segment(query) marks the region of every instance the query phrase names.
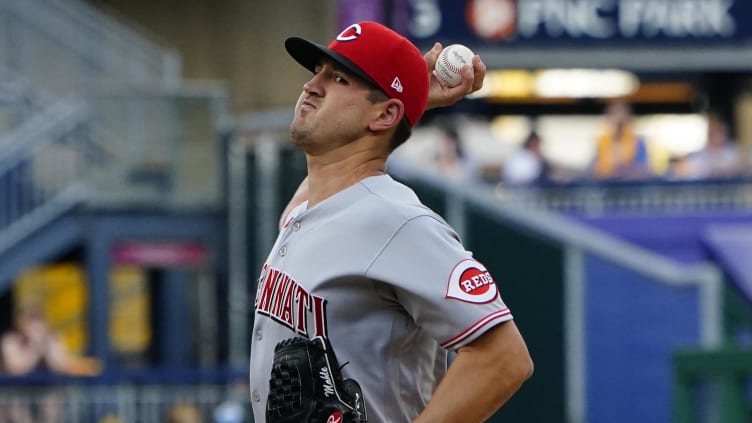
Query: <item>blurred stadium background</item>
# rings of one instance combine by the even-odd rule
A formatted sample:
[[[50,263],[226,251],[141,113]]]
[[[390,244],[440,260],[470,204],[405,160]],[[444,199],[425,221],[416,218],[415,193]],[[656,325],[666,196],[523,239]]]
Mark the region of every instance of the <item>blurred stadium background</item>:
[[[482,55],[488,71],[484,90],[452,107],[431,111],[390,163],[390,173],[412,186],[426,203],[444,215],[496,277],[537,364],[534,376],[492,422],[750,422],[748,373],[752,371],[749,330],[752,325],[752,160],[752,4],[746,0],[409,0],[274,1],[0,0],[0,331],[11,330],[15,306],[38,300],[51,327],[61,334],[70,350],[101,360],[103,371],[94,377],[72,377],[44,372],[0,377],[0,415],[18,404],[37,411],[54,402],[64,422],[250,422],[249,404],[260,399],[246,388],[255,276],[275,234],[279,213],[306,173],[304,157],[289,144],[286,128],[306,74],[283,50],[284,37],[298,35],[324,42],[354,20],[380,20],[407,35],[425,52],[433,41],[464,43]],[[646,171],[629,177],[599,178],[589,172],[598,155],[598,136],[607,122],[606,105],[616,99],[631,106],[635,131],[645,139]],[[734,168],[726,173],[697,172],[692,161],[705,150],[717,125],[727,127]],[[530,133],[540,136],[542,155],[515,168],[511,163]],[[454,165],[441,167],[449,144]],[[546,179],[526,177],[544,168]]]

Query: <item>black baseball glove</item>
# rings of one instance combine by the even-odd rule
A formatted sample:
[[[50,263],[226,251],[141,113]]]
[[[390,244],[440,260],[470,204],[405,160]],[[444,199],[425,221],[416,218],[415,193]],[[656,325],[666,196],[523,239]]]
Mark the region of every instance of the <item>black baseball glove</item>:
[[[360,387],[354,379],[343,379],[336,357],[329,341],[320,336],[312,339],[295,337],[276,344],[266,409],[266,423],[363,423],[367,421],[365,405]]]

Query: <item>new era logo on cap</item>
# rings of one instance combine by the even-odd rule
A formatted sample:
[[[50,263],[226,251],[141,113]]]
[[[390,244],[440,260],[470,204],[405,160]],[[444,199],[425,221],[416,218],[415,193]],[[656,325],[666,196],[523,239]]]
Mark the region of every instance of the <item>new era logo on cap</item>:
[[[394,31],[378,23],[365,21],[348,26],[326,47],[319,45],[298,37],[288,38],[285,43],[286,49],[294,59],[307,68],[312,71],[324,55],[334,60],[355,74],[380,88],[387,96],[401,100],[405,107],[405,115],[411,126],[415,125],[425,111],[428,95],[429,76],[423,56],[417,48],[408,40]]]
[[[401,82],[398,77],[395,77],[393,81],[392,82],[391,87],[395,89],[397,92],[401,93],[403,92],[403,88]]]

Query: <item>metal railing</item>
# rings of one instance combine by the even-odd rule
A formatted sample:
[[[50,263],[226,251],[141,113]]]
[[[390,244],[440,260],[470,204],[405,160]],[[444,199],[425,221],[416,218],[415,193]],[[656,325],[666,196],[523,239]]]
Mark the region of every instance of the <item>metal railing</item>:
[[[174,51],[157,45],[127,26],[87,5],[76,0],[1,0],[0,5],[0,62],[57,95],[63,95],[84,90],[91,82],[104,79],[137,82],[161,83],[174,86],[180,83],[182,76],[180,56]]]
[[[640,182],[614,183],[583,182],[575,184],[515,187],[499,184],[494,187],[494,196],[501,202],[531,209],[545,209],[577,214],[592,215],[621,211],[636,212],[678,212],[715,210],[752,210],[752,178],[738,178],[736,179],[692,181],[667,181],[657,180]]]
[[[84,167],[82,163],[92,158],[89,134],[90,112],[84,103],[67,98],[24,122],[20,127],[0,138],[0,144],[5,146],[0,155],[0,253],[46,222],[73,206],[86,195],[83,187]]]
[[[135,382],[114,380],[105,382],[78,380],[67,382],[60,380],[49,383],[29,383],[25,378],[19,378],[17,387],[12,385],[13,380],[5,381],[11,385],[0,386],[0,421],[8,422],[61,423],[109,422],[128,423],[161,423],[169,421],[195,421],[233,423],[252,421],[247,383],[240,380],[214,381],[193,381],[182,383],[170,382],[168,377],[165,382]],[[188,418],[192,420],[178,420],[179,415]]]
[[[228,97],[223,88],[216,85],[186,86],[176,89],[142,86],[134,88],[121,87],[103,91],[85,101],[72,98],[62,100],[27,120],[22,125],[0,137],[0,225],[0,253],[46,222],[84,200],[90,205],[106,207],[197,208],[218,208],[222,199],[222,147],[219,141],[219,130],[228,112]]]
[[[22,76],[0,65],[0,134],[13,129],[34,114],[39,112],[45,107],[51,104],[52,98],[42,89],[32,83]],[[0,143],[0,151],[5,147]]]

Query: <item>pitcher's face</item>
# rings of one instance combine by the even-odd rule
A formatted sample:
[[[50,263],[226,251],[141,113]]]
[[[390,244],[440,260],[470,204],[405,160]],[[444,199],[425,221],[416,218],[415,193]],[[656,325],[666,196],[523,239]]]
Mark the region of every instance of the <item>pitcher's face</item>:
[[[318,150],[328,145],[336,147],[356,139],[367,133],[369,119],[371,119],[374,105],[367,97],[373,88],[360,78],[344,70],[333,61],[325,60],[317,66],[311,79],[304,84],[302,92],[297,102],[293,119],[290,125],[292,140],[299,146]]]

